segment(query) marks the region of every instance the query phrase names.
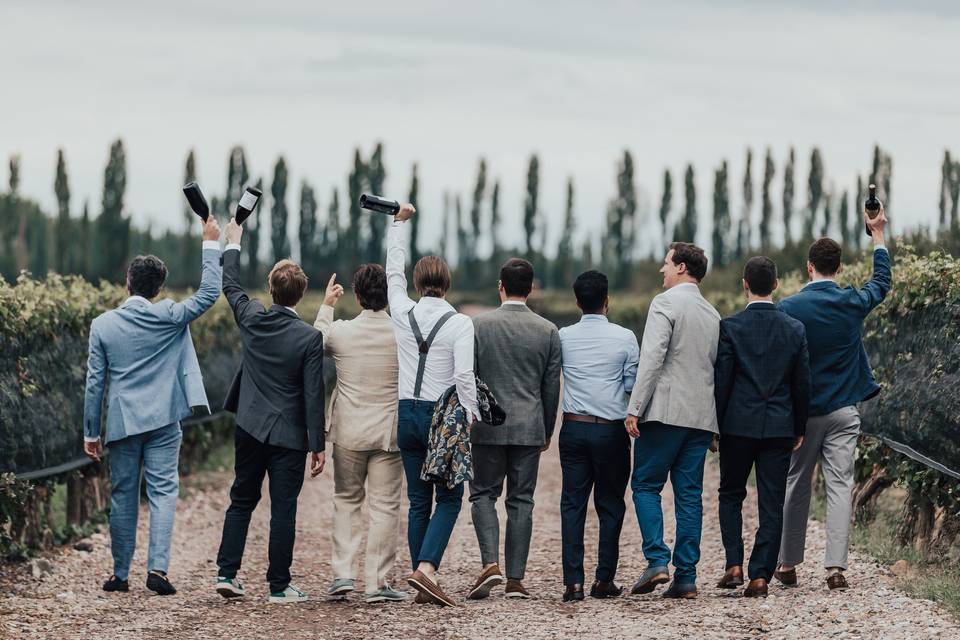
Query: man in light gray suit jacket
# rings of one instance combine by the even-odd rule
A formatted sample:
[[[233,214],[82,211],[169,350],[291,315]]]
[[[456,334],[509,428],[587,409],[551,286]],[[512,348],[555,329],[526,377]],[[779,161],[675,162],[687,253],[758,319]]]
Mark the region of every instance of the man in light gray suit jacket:
[[[189,324],[213,306],[219,296],[221,281],[219,226],[212,215],[203,226],[202,279],[196,294],[181,303],[166,299],[153,302],[162,289],[167,273],[164,263],[153,255],[135,257],[128,270],[126,286],[131,296],[119,307],[97,317],[91,325],[84,411],[84,452],[97,462],[101,457],[101,442],[110,448],[111,496],[110,529],[114,567],[113,576],[102,586],[105,591],[128,591],[128,574],[135,547],[140,491],[140,474],[144,473],[150,510],[150,530],[147,587],[163,596],[177,592],[167,578],[170,545],[179,486],[178,457],[182,435],[179,421],[193,414],[193,406],[210,411],[197,358],[189,331]],[[103,398],[107,392],[106,432],[101,432]]]
[[[526,260],[513,258],[501,267],[499,289],[502,307],[475,317],[476,374],[488,383],[507,415],[507,421],[498,427],[477,422],[471,436],[475,477],[470,485],[473,520],[480,548],[483,569],[468,597],[472,599],[486,598],[492,588],[504,582],[499,566],[499,525],[496,503],[507,480],[505,554],[507,583],[505,597],[530,598],[522,583],[532,531],[532,516],[540,453],[549,446],[557,415],[560,391],[561,347],[558,330],[553,324],[530,310],[525,304],[534,280],[533,266]]]
[[[671,245],[662,266],[664,292],[654,298],[649,308],[643,336],[636,382],[629,404],[626,428],[635,439],[632,484],[634,503],[643,538],[643,551],[649,567],[633,587],[634,594],[648,593],[669,580],[670,549],[663,542],[663,518],[660,494],[669,474],[675,499],[676,535],[673,556],[675,571],[674,582],[663,595],[669,598],[696,598],[696,577],[702,521],[702,495],[705,454],[718,430],[714,391],[714,366],[718,349],[720,314],[700,295],[699,284],[707,271],[707,259],[702,249],[691,244],[678,242]]]

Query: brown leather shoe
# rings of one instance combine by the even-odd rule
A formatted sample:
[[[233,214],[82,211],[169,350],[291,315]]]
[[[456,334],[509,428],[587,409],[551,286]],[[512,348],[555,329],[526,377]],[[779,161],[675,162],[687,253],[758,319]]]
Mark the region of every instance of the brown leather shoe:
[[[744,579],[741,565],[736,565],[728,568],[723,576],[717,584],[717,588],[726,589],[734,589],[744,584]]]
[[[619,597],[623,592],[623,587],[613,582],[607,582],[595,581],[592,586],[590,592],[590,596],[593,598],[601,598],[599,599]]]
[[[563,602],[580,601],[584,601],[584,592],[581,584],[567,585],[562,598]]]
[[[796,569],[796,567],[786,571],[778,569],[774,572],[774,577],[786,587],[796,587],[798,584]]]
[[[838,572],[829,576],[826,580],[827,585],[830,590],[841,590],[839,591],[847,590],[849,586],[842,572]]]
[[[437,583],[418,570],[407,579],[408,584],[431,602],[444,606],[456,606],[456,602],[443,592]]]
[[[431,604],[433,601],[425,596],[424,594],[418,591],[415,597],[414,602],[416,604]]]
[[[766,598],[768,595],[768,581],[762,578],[758,578],[750,581],[743,593],[743,597],[750,598],[761,597]]]
[[[528,599],[532,597],[524,587],[522,583],[519,579],[515,579],[507,578],[504,596],[507,598],[515,598]]]
[[[503,583],[504,579],[498,565],[495,564],[482,572],[476,581],[468,595],[468,599],[475,600],[484,599],[488,597],[492,588]]]

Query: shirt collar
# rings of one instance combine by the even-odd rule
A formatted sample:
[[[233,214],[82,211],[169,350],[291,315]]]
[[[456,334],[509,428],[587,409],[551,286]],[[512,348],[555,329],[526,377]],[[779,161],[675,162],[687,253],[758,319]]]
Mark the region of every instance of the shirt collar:
[[[299,317],[299,314],[294,307],[291,307],[285,306],[286,309],[292,312]]]
[[[674,285],[670,290],[676,290],[682,287],[689,288],[687,287],[692,287],[699,291],[699,285],[695,283],[689,282],[685,282]]]
[[[386,317],[387,315],[386,311],[382,309],[378,311],[376,311],[369,309],[362,309],[358,317]]]
[[[746,307],[748,308],[752,305],[767,305],[774,306],[774,303],[772,301],[758,300],[754,300],[756,301],[751,301],[747,303]]]
[[[588,321],[594,321],[609,322],[607,316],[600,314],[582,314],[581,322]]]
[[[141,296],[137,295],[133,295],[128,298],[121,306],[126,306],[133,302],[139,302],[145,305],[153,304],[149,300]]]
[[[527,307],[526,303],[523,301],[509,300],[505,300],[507,301],[502,302],[501,306],[506,306],[510,305],[513,306],[518,306]]]
[[[811,281],[806,283],[801,289],[805,289],[813,285],[821,286],[829,283],[835,286],[838,286],[835,279],[831,278],[822,278],[822,279]]]

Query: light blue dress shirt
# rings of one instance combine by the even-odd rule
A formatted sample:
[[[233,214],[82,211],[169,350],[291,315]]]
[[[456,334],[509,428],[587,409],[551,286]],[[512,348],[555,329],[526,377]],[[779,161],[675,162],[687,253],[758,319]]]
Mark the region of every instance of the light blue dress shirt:
[[[559,329],[562,352],[563,391],[563,412],[593,416],[611,420],[624,420],[627,414],[627,403],[635,383],[639,358],[639,346],[635,335],[632,331],[611,322],[602,314],[584,314],[579,323]]]

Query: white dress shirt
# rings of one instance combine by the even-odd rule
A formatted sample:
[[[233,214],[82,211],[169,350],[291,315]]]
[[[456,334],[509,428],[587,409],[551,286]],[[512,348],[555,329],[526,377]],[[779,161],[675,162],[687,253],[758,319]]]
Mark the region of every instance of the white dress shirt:
[[[435,401],[454,383],[461,403],[476,419],[479,415],[474,366],[474,328],[471,319],[461,313],[451,317],[438,333],[427,356],[419,399],[414,397],[414,390],[419,361],[419,348],[410,325],[408,314],[412,309],[423,337],[427,337],[439,318],[454,308],[442,298],[422,297],[416,303],[408,297],[405,270],[408,229],[405,222],[393,222],[387,231],[387,244],[386,271],[388,286],[388,299],[397,343],[399,372],[399,398]]]

